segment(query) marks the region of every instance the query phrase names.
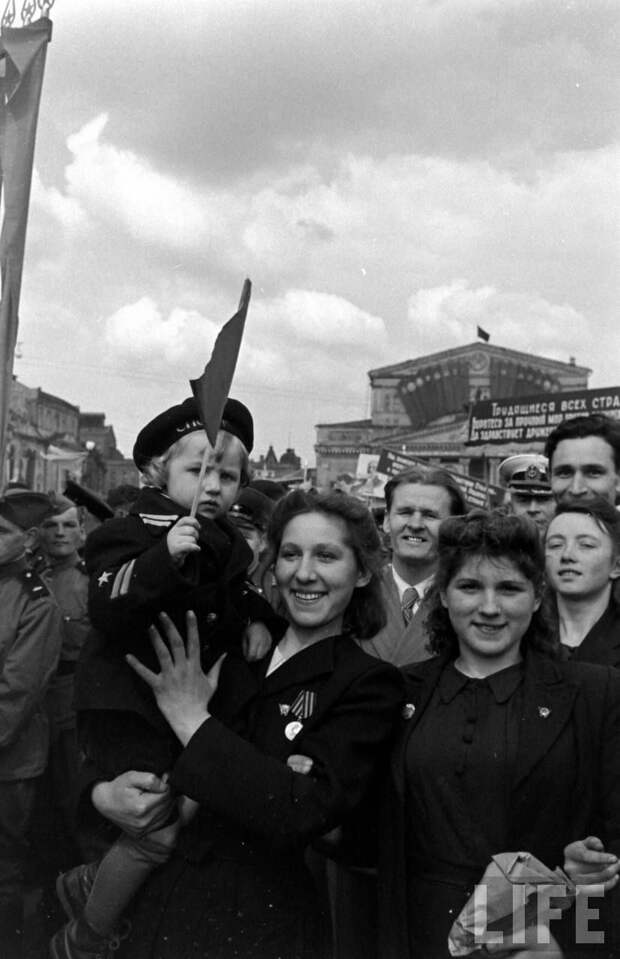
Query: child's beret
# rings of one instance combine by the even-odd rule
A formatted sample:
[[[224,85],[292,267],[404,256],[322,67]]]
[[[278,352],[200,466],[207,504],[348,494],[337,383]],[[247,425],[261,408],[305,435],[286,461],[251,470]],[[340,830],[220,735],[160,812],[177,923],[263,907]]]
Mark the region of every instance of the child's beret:
[[[133,458],[138,469],[142,469],[151,458],[162,454],[175,442],[182,437],[194,431],[204,429],[195,399],[191,397],[161,413],[146,425],[139,433],[133,449]],[[253,420],[250,412],[244,404],[237,400],[228,398],[224,407],[220,428],[238,437],[249,453],[253,446]]]

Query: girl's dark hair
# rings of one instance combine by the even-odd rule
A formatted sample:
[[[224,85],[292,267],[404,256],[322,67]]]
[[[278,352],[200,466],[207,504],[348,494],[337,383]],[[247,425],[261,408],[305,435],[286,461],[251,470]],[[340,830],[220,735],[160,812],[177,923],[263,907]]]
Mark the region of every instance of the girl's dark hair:
[[[617,557],[620,552],[620,512],[604,498],[598,496],[586,501],[575,501],[567,500],[560,502],[556,508],[555,516],[567,513],[575,513],[590,516],[600,528],[610,536],[614,547],[614,553]]]
[[[433,587],[426,597],[427,616],[425,622],[429,637],[429,647],[433,653],[458,655],[458,642],[447,611],[441,603],[440,592],[444,592],[451,581],[470,558],[502,559],[511,561],[532,585],[537,596],[542,597],[544,580],[544,551],[535,525],[526,517],[507,514],[500,510],[474,510],[464,516],[448,518],[441,524],[438,541],[438,567]],[[522,641],[522,648],[531,648],[552,656],[557,656],[559,651],[558,640],[540,607],[534,614]]]
[[[380,585],[380,573],[382,564],[380,539],[372,516],[364,504],[349,495],[341,493],[309,493],[294,490],[278,502],[271,519],[268,531],[269,542],[277,559],[285,528],[292,519],[303,514],[319,513],[342,520],[346,527],[347,543],[354,552],[360,571],[370,574],[370,581],[365,585],[355,589],[344,615],[344,630],[359,639],[366,639],[375,635],[387,623]]]

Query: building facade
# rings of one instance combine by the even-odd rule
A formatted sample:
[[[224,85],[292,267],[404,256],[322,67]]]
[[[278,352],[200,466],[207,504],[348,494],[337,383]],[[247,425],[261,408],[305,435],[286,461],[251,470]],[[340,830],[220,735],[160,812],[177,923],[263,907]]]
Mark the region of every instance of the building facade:
[[[490,483],[497,483],[497,465],[510,453],[523,452],[523,446],[509,443],[501,446],[469,448],[466,444],[469,408],[477,400],[521,397],[539,393],[558,393],[587,387],[590,370],[571,361],[566,363],[481,342],[471,344],[369,371],[371,399],[369,419],[355,421],[317,424],[315,445],[318,487],[330,487],[345,473],[354,475],[359,455],[377,453],[383,448],[390,448]],[[533,441],[530,450],[539,452],[545,444]]]
[[[138,484],[138,473],[132,460],[127,460],[117,448],[113,428],[105,423],[105,413],[81,413],[79,407],[40,388],[31,388],[13,378],[7,428],[7,442],[3,481],[0,486],[5,486],[9,483],[21,484],[35,491],[63,490],[69,477],[103,496],[114,486],[126,483]]]

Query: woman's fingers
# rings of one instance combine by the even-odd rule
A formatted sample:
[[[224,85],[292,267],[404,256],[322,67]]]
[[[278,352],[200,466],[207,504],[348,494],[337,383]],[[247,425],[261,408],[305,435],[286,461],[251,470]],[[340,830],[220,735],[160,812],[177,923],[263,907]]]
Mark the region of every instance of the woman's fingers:
[[[207,675],[207,678],[214,690],[217,689],[219,682],[219,676],[223,662],[227,654],[223,653],[210,669]]]
[[[197,618],[194,612],[190,610],[186,613],[187,636],[187,657],[193,664],[200,663],[200,644]]]
[[[309,757],[299,754],[293,754],[288,757],[287,764],[294,772],[305,775],[309,774],[313,766],[313,760]]]
[[[166,655],[169,661],[172,656],[172,661],[176,663],[186,658],[185,648],[183,640],[179,632],[171,619],[165,612],[160,612],[159,619],[163,628],[164,634],[170,645],[170,654],[158,634],[159,642],[166,651]],[[156,645],[156,652],[158,648]]]
[[[160,674],[157,674],[153,672],[141,663],[136,657],[131,654],[126,654],[125,659],[128,664],[153,690],[158,684]]]

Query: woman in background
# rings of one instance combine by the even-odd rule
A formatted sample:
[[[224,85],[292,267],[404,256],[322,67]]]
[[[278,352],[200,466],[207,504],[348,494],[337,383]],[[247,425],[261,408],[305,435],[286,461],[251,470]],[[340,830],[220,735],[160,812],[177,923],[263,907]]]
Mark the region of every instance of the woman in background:
[[[559,637],[566,651],[574,660],[620,667],[620,608],[614,596],[613,588],[620,574],[620,513],[605,500],[598,498],[587,502],[569,502],[560,504],[548,528],[545,541],[546,570],[548,583],[554,594],[553,600],[557,613]]]

